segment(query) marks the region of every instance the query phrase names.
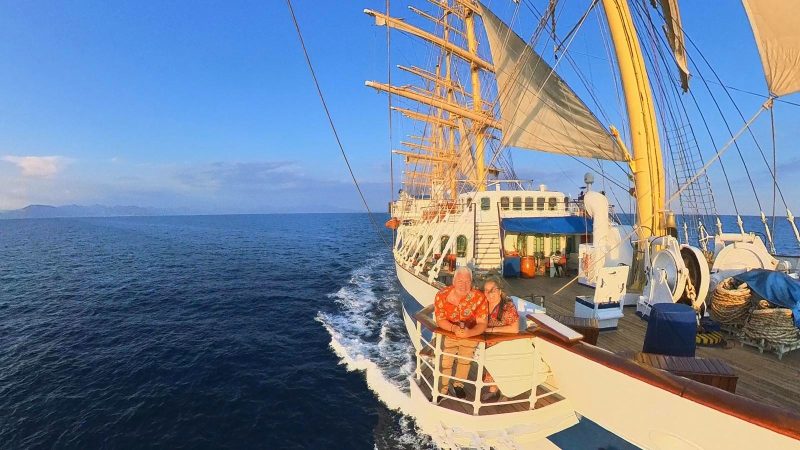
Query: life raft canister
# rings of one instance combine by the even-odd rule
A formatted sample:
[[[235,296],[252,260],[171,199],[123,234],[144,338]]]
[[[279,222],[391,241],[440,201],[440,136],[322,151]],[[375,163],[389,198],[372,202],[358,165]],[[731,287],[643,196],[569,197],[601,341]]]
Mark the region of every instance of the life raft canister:
[[[400,219],[392,217],[394,218],[392,218],[385,222],[385,227],[389,229],[395,230],[399,227],[400,223]]]

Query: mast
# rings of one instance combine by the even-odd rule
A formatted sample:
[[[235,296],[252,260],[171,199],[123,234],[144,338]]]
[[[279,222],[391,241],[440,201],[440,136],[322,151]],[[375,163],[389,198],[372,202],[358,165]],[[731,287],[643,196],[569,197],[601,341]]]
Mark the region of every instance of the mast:
[[[447,93],[447,99],[452,103],[456,103],[453,86],[452,71],[452,54],[449,52],[445,52],[445,79],[448,86]],[[457,157],[455,144],[456,140],[455,129],[458,127],[447,127],[448,137],[447,141],[449,154],[454,161]],[[456,199],[458,196],[457,181],[455,167],[452,167],[449,174],[450,199]],[[450,26],[450,19],[451,13],[449,9],[443,10],[444,33],[445,37],[449,42]],[[458,119],[449,114],[449,119]]]
[[[486,128],[484,125],[476,124],[477,128],[475,132],[476,145],[475,154],[476,178],[476,187],[478,191],[484,191],[486,186],[485,177],[485,165],[484,161],[485,139],[485,132]],[[480,78],[480,68],[472,61],[470,65],[471,79],[471,88],[473,107],[474,111],[479,114],[483,114],[483,106]],[[468,50],[477,60],[478,57],[478,45],[475,33],[475,11],[471,8],[467,7],[465,10],[465,17],[464,22],[466,30]]]
[[[665,207],[665,184],[662,157],[652,93],[639,41],[635,29],[627,0],[602,0],[603,5],[615,49],[616,58],[619,66],[630,126],[633,157],[629,162],[634,177],[636,205],[636,222],[639,226],[638,234],[639,240],[645,240],[651,236],[658,236],[666,234],[661,218]]]
[[[492,104],[483,101],[481,89],[481,71],[494,72],[494,66],[479,56],[475,19],[477,14],[473,0],[428,0],[442,10],[441,15],[428,13],[410,6],[412,12],[435,24],[436,32],[428,32],[405,21],[376,11],[368,10],[363,11],[374,18],[376,25],[393,28],[426,41],[439,49],[440,53],[435,69],[426,70],[421,68],[400,66],[398,68],[421,78],[427,85],[423,87],[412,85],[397,86],[371,81],[365,82],[368,87],[416,102],[429,108],[429,113],[394,107],[405,116],[425,123],[426,127],[422,134],[425,142],[415,143],[403,142],[404,147],[413,151],[397,150],[393,152],[405,157],[407,165],[413,162],[414,168],[406,174],[417,173],[417,165],[430,169],[424,177],[408,176],[408,183],[416,184],[415,177],[429,180],[421,184],[429,188],[432,199],[457,199],[459,178],[464,178],[479,191],[485,190],[486,173],[485,160],[485,149],[489,128],[502,129],[501,122],[494,117]],[[462,86],[458,80],[462,69],[468,73],[470,86]]]

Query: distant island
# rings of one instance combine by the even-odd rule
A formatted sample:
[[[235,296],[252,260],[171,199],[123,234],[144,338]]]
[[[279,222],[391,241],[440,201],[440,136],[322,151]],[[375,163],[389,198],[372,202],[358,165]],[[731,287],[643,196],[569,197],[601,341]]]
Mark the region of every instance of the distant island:
[[[176,215],[182,213],[168,210],[135,206],[116,206],[94,205],[89,206],[77,205],[54,206],[48,205],[29,205],[21,209],[5,211],[0,211],[0,219],[56,218],[79,217],[102,217],[135,216]]]
[[[49,205],[29,205],[21,209],[0,211],[0,220],[8,219],[71,218],[96,217],[127,217],[197,215],[262,214],[332,213],[363,213],[363,211],[352,209],[335,207],[328,205],[297,205],[292,207],[272,208],[257,212],[237,211],[211,212],[191,210],[187,208],[169,209],[136,206],[76,205],[53,206]]]

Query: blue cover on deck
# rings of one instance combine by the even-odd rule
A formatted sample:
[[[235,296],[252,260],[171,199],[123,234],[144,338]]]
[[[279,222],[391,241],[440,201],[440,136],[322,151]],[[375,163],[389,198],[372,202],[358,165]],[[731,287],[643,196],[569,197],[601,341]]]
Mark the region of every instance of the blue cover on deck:
[[[774,304],[792,310],[794,322],[796,327],[800,328],[800,281],[794,279],[783,273],[762,269],[755,269],[735,276],[733,277],[740,281],[747,283],[751,290],[759,296]]]
[[[520,266],[521,262],[519,256],[505,256],[503,260],[503,277],[520,277]]]
[[[576,216],[564,216],[560,217],[541,217],[519,218],[508,218],[502,219],[502,226],[505,231],[509,232],[531,234],[582,234],[591,233],[592,225],[592,219]]]
[[[674,356],[680,356],[691,357],[695,356],[697,322],[695,310],[690,306],[676,303],[657,303],[651,308],[642,352]]]

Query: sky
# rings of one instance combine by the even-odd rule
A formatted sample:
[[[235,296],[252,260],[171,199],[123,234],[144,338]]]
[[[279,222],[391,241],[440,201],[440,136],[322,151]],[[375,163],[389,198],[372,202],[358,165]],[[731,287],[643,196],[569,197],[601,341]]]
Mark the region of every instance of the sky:
[[[285,1],[231,1],[115,2],[85,0],[77,2],[0,2],[0,211],[35,204],[132,205],[198,213],[244,213],[364,210],[327,122],[309,74]],[[384,10],[385,0],[338,1],[298,0],[292,1],[326,99],[356,175],[373,210],[384,211],[392,193],[389,177],[389,144],[386,97],[363,86],[365,80],[386,81],[385,28],[376,27],[362,9]],[[760,93],[766,92],[759,59],[740,3],[730,2],[683,2],[684,28],[702,49],[727,84]],[[513,151],[518,176],[576,195],[586,168],[574,161],[534,152]],[[799,131],[800,107],[780,104],[776,110],[779,148],[778,172],[787,176],[800,170],[800,152],[795,141]],[[608,64],[603,47],[588,25],[576,35],[573,54],[601,79]],[[744,211],[758,211],[743,169],[731,159],[729,178]],[[421,64],[409,38],[396,34],[392,64]],[[734,93],[745,115],[753,114],[762,100],[749,94]],[[711,171],[723,213],[730,197],[718,171]],[[800,184],[787,182],[781,184],[788,198],[800,198]],[[404,1],[395,1],[392,8],[399,15],[410,16]],[[762,183],[768,176],[763,164],[750,170]],[[766,115],[757,123],[757,133],[769,132]],[[514,6],[510,1],[494,0],[500,11]],[[566,13],[558,29],[568,30],[572,19]],[[395,145],[407,128],[395,131]],[[400,161],[395,159],[396,179],[400,174]],[[712,119],[711,126],[717,130],[723,124]],[[532,30],[520,23],[521,35]],[[532,2],[543,9],[547,2],[537,0]],[[797,95],[786,100],[800,103]],[[760,187],[771,192],[771,183]],[[628,202],[620,192],[621,205]]]

